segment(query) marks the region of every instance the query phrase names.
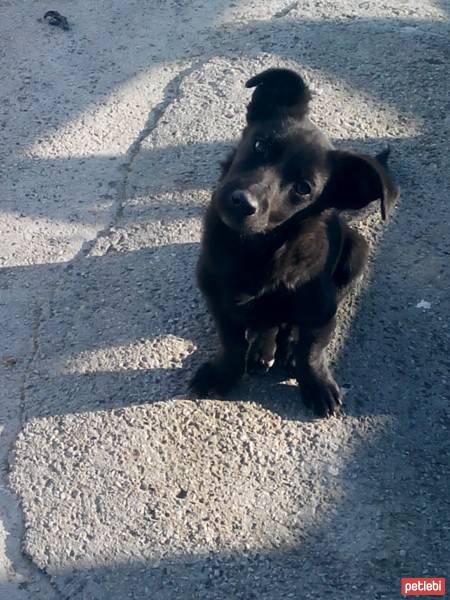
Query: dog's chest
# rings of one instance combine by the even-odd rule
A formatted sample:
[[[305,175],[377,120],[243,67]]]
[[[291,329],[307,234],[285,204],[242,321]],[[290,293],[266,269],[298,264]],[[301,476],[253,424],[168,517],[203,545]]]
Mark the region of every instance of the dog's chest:
[[[240,253],[231,266],[230,274],[232,278],[232,311],[249,322],[273,324],[282,316],[282,320],[290,321],[301,306],[307,299],[310,282],[322,272],[326,258],[326,248],[318,238],[310,239],[304,235],[301,243],[294,243],[286,244],[271,255],[265,255],[263,251],[255,252]]]
[[[236,253],[229,266],[229,275],[232,281],[231,287],[236,295],[241,295],[245,298],[259,296],[273,291],[286,289],[293,290],[300,287],[315,277],[323,270],[326,260],[328,247],[325,238],[312,234],[308,236],[303,236],[301,241],[287,243],[273,253],[268,253],[263,249],[250,249],[244,252]]]

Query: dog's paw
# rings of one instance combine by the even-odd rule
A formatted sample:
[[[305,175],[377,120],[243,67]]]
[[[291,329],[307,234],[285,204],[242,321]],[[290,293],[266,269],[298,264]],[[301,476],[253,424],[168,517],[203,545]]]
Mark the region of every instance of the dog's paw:
[[[218,363],[214,361],[208,361],[201,365],[189,383],[189,391],[191,395],[201,398],[207,396],[212,392],[216,392],[221,396],[226,395],[230,390],[238,378],[230,373]]]
[[[307,407],[311,408],[318,417],[329,417],[338,413],[342,404],[343,394],[336,382],[331,377],[321,378],[314,376],[305,379],[300,382],[300,388],[303,401]]]
[[[265,354],[256,350],[249,355],[247,361],[247,372],[255,374],[263,374],[267,373],[274,364],[275,360],[274,356]]]
[[[290,377],[296,377],[296,348],[299,338],[298,328],[286,326],[281,328],[277,340],[277,346],[275,360],[277,365],[286,371]]]
[[[289,377],[296,377],[296,367],[295,348],[293,344],[292,345],[283,347],[276,353],[275,361],[278,367],[282,368],[286,372]]]
[[[247,373],[263,374],[268,372],[275,362],[276,344],[276,337],[278,328],[274,328],[266,331],[260,332],[254,337],[249,350],[247,358]]]

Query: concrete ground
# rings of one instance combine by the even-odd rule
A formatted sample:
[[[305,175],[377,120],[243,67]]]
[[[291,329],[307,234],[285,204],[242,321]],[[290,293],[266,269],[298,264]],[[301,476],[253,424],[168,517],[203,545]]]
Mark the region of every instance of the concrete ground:
[[[0,5],[1,98],[0,339],[0,599],[138,599],[165,600],[396,599],[401,576],[447,576],[450,572],[449,300],[448,141],[448,2],[441,0],[325,1],[257,0],[131,1],[23,2],[8,0]],[[311,115],[339,145],[375,152],[388,140],[393,150],[392,168],[402,188],[402,199],[390,223],[382,226],[374,210],[357,224],[371,241],[374,253],[365,285],[341,312],[341,327],[332,351],[337,375],[346,390],[345,415],[326,421],[315,420],[301,405],[297,388],[271,377],[245,380],[229,401],[189,401],[184,395],[189,374],[217,344],[193,277],[203,213],[222,158],[240,131],[249,94],[242,85],[249,76],[273,65],[288,65],[303,73],[315,92]],[[69,32],[41,20],[48,9],[57,9],[69,19]]]

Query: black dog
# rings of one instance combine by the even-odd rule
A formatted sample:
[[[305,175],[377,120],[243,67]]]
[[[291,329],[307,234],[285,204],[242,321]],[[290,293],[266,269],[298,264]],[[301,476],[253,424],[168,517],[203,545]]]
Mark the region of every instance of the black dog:
[[[198,281],[216,324],[222,347],[217,357],[201,366],[190,383],[191,390],[200,397],[214,390],[221,395],[227,393],[247,369],[258,366],[268,369],[274,362],[276,354],[292,361],[304,402],[320,415],[332,415],[342,402],[342,394],[327,365],[325,350],[334,331],[337,306],[363,270],[368,254],[367,244],[363,237],[344,222],[336,211],[361,208],[379,198],[383,220],[398,196],[398,190],[386,170],[388,150],[374,157],[334,149],[326,137],[307,117],[310,92],[300,76],[288,69],[270,69],[250,79],[246,87],[256,88],[247,109],[247,124],[237,147],[223,165],[223,172],[206,214],[200,259],[198,265]]]

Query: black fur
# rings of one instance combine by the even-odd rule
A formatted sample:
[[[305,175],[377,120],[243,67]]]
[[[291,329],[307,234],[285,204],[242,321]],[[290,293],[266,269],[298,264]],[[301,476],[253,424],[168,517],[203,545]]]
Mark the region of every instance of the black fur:
[[[385,219],[399,193],[386,168],[388,150],[375,157],[334,149],[326,137],[306,116],[311,94],[301,77],[287,69],[271,69],[251,79],[246,87],[256,87],[247,111],[247,125],[236,148],[223,164],[223,172],[207,211],[198,270],[198,282],[216,324],[222,348],[217,356],[200,367],[189,386],[199,397],[213,391],[225,395],[247,370],[259,368],[268,370],[276,357],[294,367],[304,402],[320,415],[330,415],[336,412],[342,400],[342,394],[327,365],[325,350],[334,331],[337,306],[362,272],[367,259],[367,242],[341,219],[338,210],[362,208],[374,200],[380,200],[382,215]]]

